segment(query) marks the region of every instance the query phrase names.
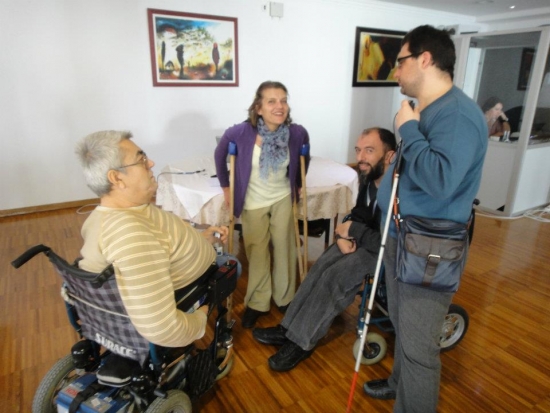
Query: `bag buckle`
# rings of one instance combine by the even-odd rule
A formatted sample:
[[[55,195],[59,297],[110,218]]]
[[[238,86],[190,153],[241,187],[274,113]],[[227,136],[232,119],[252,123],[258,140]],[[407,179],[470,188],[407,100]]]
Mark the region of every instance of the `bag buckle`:
[[[436,269],[441,260],[441,256],[434,254],[429,254],[427,258],[425,271],[422,283],[422,285],[426,286],[430,286],[433,279],[435,277]]]
[[[436,266],[440,263],[441,259],[441,255],[429,254],[427,259],[428,263],[428,265],[436,265]]]

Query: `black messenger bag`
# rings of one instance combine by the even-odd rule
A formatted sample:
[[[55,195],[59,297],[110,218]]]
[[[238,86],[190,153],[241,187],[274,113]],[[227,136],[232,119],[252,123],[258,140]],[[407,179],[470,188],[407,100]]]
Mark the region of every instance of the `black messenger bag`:
[[[399,227],[396,266],[397,281],[416,285],[443,292],[457,292],[461,276],[464,269],[468,253],[469,242],[468,225],[448,220],[431,219],[414,216],[408,216],[399,221]]]

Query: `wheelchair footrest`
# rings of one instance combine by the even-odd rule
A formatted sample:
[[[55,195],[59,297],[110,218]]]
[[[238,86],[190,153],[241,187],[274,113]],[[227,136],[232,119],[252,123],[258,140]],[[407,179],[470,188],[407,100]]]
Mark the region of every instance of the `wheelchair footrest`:
[[[130,383],[132,378],[141,368],[137,361],[128,359],[117,355],[111,354],[98,369],[97,373],[98,383],[114,387],[122,387]]]
[[[213,387],[218,373],[218,369],[209,351],[207,350],[201,350],[190,360],[189,367],[189,395],[193,400],[204,394]]]

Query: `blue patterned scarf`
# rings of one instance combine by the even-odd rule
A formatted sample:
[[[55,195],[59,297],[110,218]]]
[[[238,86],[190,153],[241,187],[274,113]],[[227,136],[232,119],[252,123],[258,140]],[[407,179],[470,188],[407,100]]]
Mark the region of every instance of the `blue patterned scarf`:
[[[258,120],[258,124],[257,128],[259,134],[262,138],[262,142],[260,160],[260,177],[265,180],[268,178],[270,171],[276,172],[286,159],[289,139],[289,127],[285,124],[280,125],[276,131],[270,131],[265,124],[264,120],[260,117]]]

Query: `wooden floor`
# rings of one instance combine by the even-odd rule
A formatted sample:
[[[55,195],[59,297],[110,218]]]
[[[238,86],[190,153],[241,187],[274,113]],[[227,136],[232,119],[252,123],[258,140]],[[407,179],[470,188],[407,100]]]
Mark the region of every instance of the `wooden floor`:
[[[439,412],[550,412],[550,224],[525,218],[507,221],[478,216],[471,252],[461,287],[454,300],[469,312],[470,328],[464,339],[457,348],[442,355],[443,366]],[[42,243],[71,259],[77,256],[81,243],[79,229],[85,217],[70,209],[0,219],[1,274],[0,279],[0,412],[29,412],[34,391],[42,377],[57,359],[67,354],[76,337],[67,320],[59,291],[60,281],[45,257],[33,260],[16,272],[8,263],[30,246]],[[203,412],[344,412],[354,371],[353,347],[358,309],[357,303],[336,319],[327,337],[321,342],[313,355],[290,373],[270,372],[266,360],[276,349],[255,343],[249,331],[240,327],[246,278],[244,274],[234,296],[234,315],[237,320],[234,330],[236,357],[233,372],[217,383],[215,393],[205,397],[193,410]],[[392,366],[393,337],[385,333],[388,343],[388,355],[377,365],[361,368],[352,411],[390,412],[393,402],[369,399],[362,391],[362,384],[367,380],[388,376]],[[283,316],[274,308],[270,315],[260,319],[259,326],[275,325]],[[310,239],[310,257],[315,258],[321,249],[319,240]]]

